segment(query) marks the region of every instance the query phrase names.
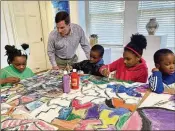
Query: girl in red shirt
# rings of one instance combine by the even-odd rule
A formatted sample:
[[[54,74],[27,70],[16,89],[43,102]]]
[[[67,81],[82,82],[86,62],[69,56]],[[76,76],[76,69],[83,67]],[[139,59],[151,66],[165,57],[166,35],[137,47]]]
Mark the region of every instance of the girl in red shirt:
[[[147,81],[148,75],[148,69],[145,61],[142,57],[143,51],[143,49],[145,49],[147,45],[147,41],[145,37],[143,35],[139,34],[134,34],[136,35],[132,35],[131,40],[128,44],[124,47],[123,58],[120,58],[112,63],[111,64],[102,66],[99,71],[104,76],[108,77],[110,72],[115,71],[116,71],[116,79],[124,80],[126,81],[141,82],[145,83]]]

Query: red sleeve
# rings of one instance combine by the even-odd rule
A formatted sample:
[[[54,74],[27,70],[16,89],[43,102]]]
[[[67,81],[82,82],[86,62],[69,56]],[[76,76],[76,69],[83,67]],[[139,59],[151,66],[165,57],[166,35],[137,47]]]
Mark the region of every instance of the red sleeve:
[[[139,75],[136,81],[137,82],[139,82],[146,83],[148,78],[148,69],[146,68],[147,69],[143,69],[142,72],[138,73]]]
[[[110,72],[116,71],[118,69],[118,65],[119,65],[122,59],[123,58],[121,58],[117,60],[108,65],[105,65],[100,68],[100,71],[101,73],[103,69],[108,68],[109,68]]]

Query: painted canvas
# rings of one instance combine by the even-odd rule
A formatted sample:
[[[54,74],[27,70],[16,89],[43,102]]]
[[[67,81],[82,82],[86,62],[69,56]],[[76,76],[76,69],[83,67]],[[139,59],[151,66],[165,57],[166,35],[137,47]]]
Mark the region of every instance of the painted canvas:
[[[132,130],[175,130],[175,95],[163,94],[159,94],[151,93],[145,101],[141,104],[137,110],[129,119],[125,124],[122,129],[125,130],[127,129]],[[135,124],[135,121],[137,121],[137,124]]]
[[[55,10],[55,14],[60,11],[65,11],[69,13],[70,13],[69,5],[69,1],[67,0],[52,0],[51,2]]]
[[[21,81],[21,84],[14,88],[3,89],[1,93],[1,124],[2,129],[13,130],[19,130],[23,129],[28,130],[77,130],[125,130],[129,129],[133,130],[137,130],[145,129],[150,130],[163,129],[161,130],[170,129],[175,129],[173,123],[169,123],[173,121],[175,104],[174,103],[174,95],[164,94],[147,93],[148,85],[144,83],[133,83],[114,80],[107,81],[106,79],[88,75],[81,77],[80,88],[76,90],[71,90],[71,92],[67,94],[62,92],[61,80],[62,78],[62,72],[58,72],[48,71],[49,72],[42,73],[34,77]],[[164,122],[168,126],[162,126]],[[145,100],[142,99],[147,96]]]

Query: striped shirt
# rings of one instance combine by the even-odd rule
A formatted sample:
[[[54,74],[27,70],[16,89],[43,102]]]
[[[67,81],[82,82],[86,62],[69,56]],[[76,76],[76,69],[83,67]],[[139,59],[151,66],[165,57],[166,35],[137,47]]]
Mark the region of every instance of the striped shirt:
[[[50,33],[48,41],[48,49],[47,49],[50,62],[51,62],[52,66],[57,66],[56,59],[54,58],[58,57],[64,59],[70,59],[75,55],[76,49],[77,49],[79,44],[80,44],[85,53],[87,58],[89,59],[90,55],[90,45],[87,39],[83,30],[79,25],[70,23],[72,24],[70,24],[71,31],[69,35],[62,37],[57,30],[57,29],[54,30]]]
[[[165,87],[168,88],[172,88],[171,86],[175,84],[175,71],[173,74],[167,75],[161,75],[163,74],[159,71],[154,71],[152,75],[150,76],[148,80],[149,80],[149,84],[152,91],[158,93],[163,93]]]

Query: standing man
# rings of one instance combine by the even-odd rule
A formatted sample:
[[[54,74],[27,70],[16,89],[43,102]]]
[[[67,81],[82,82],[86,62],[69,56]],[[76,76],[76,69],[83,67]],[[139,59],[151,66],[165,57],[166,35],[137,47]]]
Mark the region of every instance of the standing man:
[[[77,62],[78,60],[78,58],[76,54],[75,55],[76,49],[77,49],[79,44],[81,44],[81,46],[85,53],[87,58],[89,59],[90,55],[90,46],[83,30],[80,26],[76,24],[70,23],[70,17],[68,13],[64,11],[60,12],[59,12],[56,14],[55,21],[57,29],[54,30],[50,33],[48,41],[48,54],[50,61],[52,65],[52,69],[56,70],[60,68],[64,68],[67,64],[71,64]]]

